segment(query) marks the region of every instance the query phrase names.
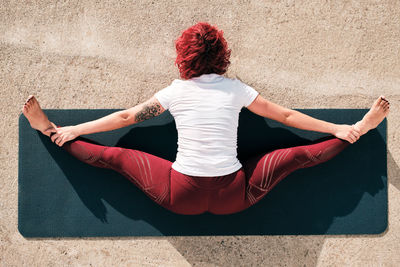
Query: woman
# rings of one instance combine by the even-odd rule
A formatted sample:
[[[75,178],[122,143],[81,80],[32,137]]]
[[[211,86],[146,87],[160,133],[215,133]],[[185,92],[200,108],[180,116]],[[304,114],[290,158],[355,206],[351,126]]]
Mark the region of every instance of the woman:
[[[49,121],[34,96],[29,96],[22,110],[32,127],[50,137],[53,142],[67,151],[80,160],[96,167],[113,169],[130,180],[155,202],[173,212],[180,214],[200,214],[206,212],[217,214],[229,214],[241,211],[255,204],[267,194],[270,190],[290,173],[300,168],[310,167],[327,161],[358,140],[360,136],[377,126],[389,112],[389,101],[383,96],[377,99],[363,119],[353,125],[335,124],[313,118],[297,111],[286,108],[265,99],[254,89],[237,79],[232,79],[222,76],[226,71],[229,64],[230,51],[221,31],[207,23],[198,23],[184,31],[175,43],[177,53],[176,64],[179,69],[182,80],[177,79],[143,103],[129,109],[116,112],[102,118],[77,125],[60,127]],[[238,119],[239,111],[244,107],[258,115],[272,119],[292,127],[331,134],[328,139],[301,146],[279,149],[251,158],[244,162],[239,162],[236,153]],[[175,120],[178,133],[178,151],[175,163],[138,150],[98,145],[87,141],[81,135],[114,130],[160,115],[168,108]]]

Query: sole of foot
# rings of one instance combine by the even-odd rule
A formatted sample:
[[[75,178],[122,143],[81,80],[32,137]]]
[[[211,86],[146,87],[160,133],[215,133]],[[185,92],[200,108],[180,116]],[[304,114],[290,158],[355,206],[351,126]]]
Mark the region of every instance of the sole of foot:
[[[28,120],[32,128],[40,131],[45,134],[44,131],[50,128],[54,128],[54,124],[50,122],[47,116],[43,111],[40,106],[39,103],[35,97],[36,96],[30,95],[27,99],[21,110],[24,115]]]
[[[376,99],[373,104],[369,111],[364,115],[363,119],[354,124],[354,127],[359,130],[361,135],[365,134],[366,133],[370,130],[376,128],[384,119],[389,113],[390,104],[389,101],[385,98],[386,97],[382,95]]]

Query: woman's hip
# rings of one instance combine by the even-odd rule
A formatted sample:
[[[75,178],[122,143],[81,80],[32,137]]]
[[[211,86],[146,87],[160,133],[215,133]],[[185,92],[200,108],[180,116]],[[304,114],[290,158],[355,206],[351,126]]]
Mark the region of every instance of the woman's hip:
[[[204,177],[185,175],[171,168],[171,191],[170,204],[174,211],[183,214],[200,214],[208,211],[208,212],[216,214],[227,214],[235,212],[242,206],[245,199],[246,181],[243,167],[235,172],[227,175],[212,177]]]

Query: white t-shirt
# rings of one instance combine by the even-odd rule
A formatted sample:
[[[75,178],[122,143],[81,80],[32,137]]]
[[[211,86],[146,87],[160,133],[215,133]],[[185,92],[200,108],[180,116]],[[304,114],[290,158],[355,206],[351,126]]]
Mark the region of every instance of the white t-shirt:
[[[226,175],[234,172],[243,167],[237,158],[237,131],[239,115],[241,109],[251,104],[258,94],[256,90],[237,79],[232,79],[213,73],[186,80],[175,79],[169,86],[159,91],[154,95],[163,107],[168,110],[174,118],[178,134],[178,149],[176,159],[172,165],[172,169],[187,175],[212,177]]]

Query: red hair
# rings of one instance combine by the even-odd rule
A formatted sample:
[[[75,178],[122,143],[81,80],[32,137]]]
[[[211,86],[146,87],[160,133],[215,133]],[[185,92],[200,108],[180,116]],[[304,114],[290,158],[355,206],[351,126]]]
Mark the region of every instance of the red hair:
[[[180,37],[175,42],[177,57],[174,64],[178,66],[180,72],[180,76],[184,79],[188,79],[210,73],[223,74],[226,72],[230,62],[229,60],[231,51],[228,47],[227,43],[223,36],[223,31],[205,22],[200,22],[183,31]]]

